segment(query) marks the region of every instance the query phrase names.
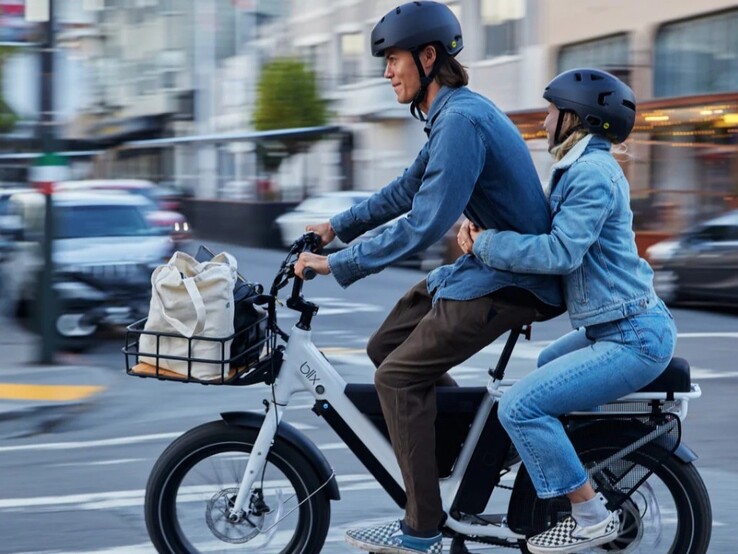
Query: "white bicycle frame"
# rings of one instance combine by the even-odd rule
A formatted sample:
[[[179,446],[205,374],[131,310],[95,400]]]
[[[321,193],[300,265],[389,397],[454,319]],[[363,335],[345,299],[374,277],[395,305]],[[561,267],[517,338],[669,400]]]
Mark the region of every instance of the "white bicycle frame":
[[[275,437],[285,409],[295,394],[308,392],[318,401],[327,401],[331,407],[354,431],[400,488],[404,490],[403,479],[393,450],[388,440],[366,415],[361,412],[345,394],[346,382],[312,342],[310,330],[304,330],[294,326],[291,331],[280,372],[274,384],[274,397],[269,399],[269,407],[248,461],[232,511],[235,515],[242,511],[248,500],[251,489],[263,469],[269,449]],[[440,486],[443,509],[448,513],[454,500],[486,421],[494,405],[507,388],[517,381],[513,380],[497,381],[491,378],[487,387],[488,393],[482,400],[452,472],[448,477],[440,480]],[[449,515],[445,523],[447,528],[464,535],[493,537],[514,542],[525,537],[512,531],[503,524],[493,525],[473,525],[458,520]],[[683,420],[686,416],[688,400],[701,396],[700,386],[693,384],[690,393],[674,393],[674,407],[669,410]],[[664,393],[634,393],[616,401],[627,402],[649,400],[672,400]],[[608,412],[597,410],[597,414],[601,415]]]

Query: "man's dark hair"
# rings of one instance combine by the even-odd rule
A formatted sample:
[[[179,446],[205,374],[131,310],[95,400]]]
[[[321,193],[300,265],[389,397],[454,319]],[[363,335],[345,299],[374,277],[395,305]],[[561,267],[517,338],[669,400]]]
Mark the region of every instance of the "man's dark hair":
[[[430,44],[435,48],[437,59],[436,63],[437,67],[437,73],[435,78],[440,85],[452,88],[457,88],[468,85],[469,78],[465,67],[454,57],[447,54],[445,48],[439,43]]]

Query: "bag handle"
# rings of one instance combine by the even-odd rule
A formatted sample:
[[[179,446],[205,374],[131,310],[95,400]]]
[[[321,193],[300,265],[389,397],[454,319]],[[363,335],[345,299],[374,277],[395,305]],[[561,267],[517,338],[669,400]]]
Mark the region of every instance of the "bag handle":
[[[161,296],[158,285],[154,287],[154,291],[158,298],[162,317],[178,332],[182,335],[189,338],[202,332],[205,326],[206,314],[206,308],[200,292],[195,283],[195,278],[185,278],[182,281],[195,309],[196,316],[196,320],[191,329],[179,320],[167,314]]]

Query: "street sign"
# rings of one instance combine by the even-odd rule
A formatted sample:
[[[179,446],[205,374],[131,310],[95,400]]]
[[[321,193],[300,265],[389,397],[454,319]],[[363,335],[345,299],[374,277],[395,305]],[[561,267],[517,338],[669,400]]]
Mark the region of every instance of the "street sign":
[[[37,23],[26,18],[28,6],[26,0],[0,0],[0,45],[4,45],[19,46],[38,43],[41,41],[42,27]],[[30,3],[35,0],[29,0]]]
[[[68,161],[66,157],[53,153],[41,155],[30,169],[29,173],[31,182],[38,188],[40,193],[47,194],[53,194],[53,185],[57,182],[69,179],[69,170]]]

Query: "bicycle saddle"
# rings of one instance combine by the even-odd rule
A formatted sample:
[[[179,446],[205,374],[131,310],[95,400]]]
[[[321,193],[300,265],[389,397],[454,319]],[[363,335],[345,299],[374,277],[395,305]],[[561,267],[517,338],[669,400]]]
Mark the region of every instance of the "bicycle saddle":
[[[691,391],[691,383],[690,366],[687,360],[677,357],[672,358],[667,367],[656,379],[641,389],[637,392],[665,392],[669,394]]]

